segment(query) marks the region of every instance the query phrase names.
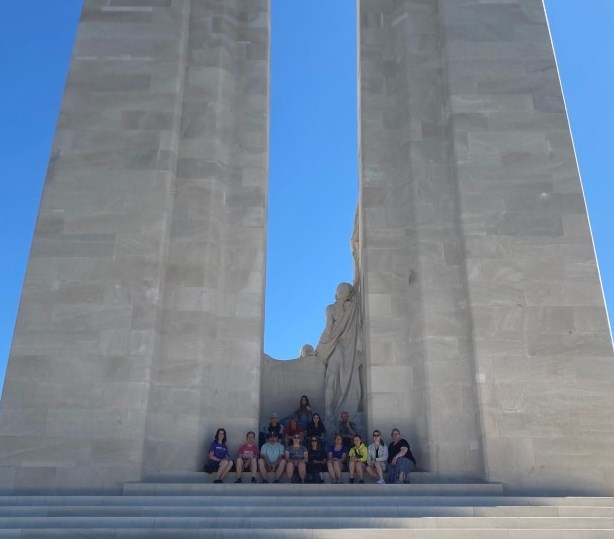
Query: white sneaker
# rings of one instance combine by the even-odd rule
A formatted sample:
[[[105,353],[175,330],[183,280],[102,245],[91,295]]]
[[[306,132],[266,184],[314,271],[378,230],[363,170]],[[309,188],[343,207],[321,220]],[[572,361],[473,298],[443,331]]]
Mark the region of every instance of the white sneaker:
[[[380,484],[385,484],[385,480],[383,478],[376,481],[378,482],[375,483]]]

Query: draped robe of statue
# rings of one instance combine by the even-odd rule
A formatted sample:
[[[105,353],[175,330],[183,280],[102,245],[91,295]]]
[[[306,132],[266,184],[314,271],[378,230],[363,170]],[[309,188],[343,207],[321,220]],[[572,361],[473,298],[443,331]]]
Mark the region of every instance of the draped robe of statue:
[[[362,393],[360,368],[362,364],[363,347],[362,342],[362,314],[360,296],[360,284],[358,250],[358,228],[356,219],[352,241],[352,248],[355,265],[355,275],[354,286],[344,282],[338,285],[335,297],[335,303],[326,307],[326,325],[316,349],[317,357],[326,364],[325,387],[325,425],[331,432],[335,432],[341,411],[347,411],[352,419],[361,409]]]

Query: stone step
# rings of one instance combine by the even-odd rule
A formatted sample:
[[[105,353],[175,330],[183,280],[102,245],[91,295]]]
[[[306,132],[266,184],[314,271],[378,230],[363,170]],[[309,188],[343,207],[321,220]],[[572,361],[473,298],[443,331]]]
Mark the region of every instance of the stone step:
[[[592,507],[614,507],[614,497],[551,497],[486,495],[488,496],[414,496],[408,501],[407,496],[400,491],[387,495],[376,496],[352,489],[347,489],[343,494],[338,493],[332,503],[330,497],[311,492],[301,492],[300,495],[288,496],[283,493],[268,495],[261,493],[259,486],[248,495],[229,495],[224,497],[223,506],[235,505],[242,506],[262,505],[289,506],[329,506],[333,503],[342,506],[354,505],[358,502],[365,505],[402,506],[490,507],[503,506],[510,507],[521,506]],[[199,507],[220,505],[219,496],[214,492],[209,495],[197,496],[166,496],[128,495],[120,496],[98,495],[77,496],[73,495],[25,496],[0,496],[0,507],[21,506],[72,507],[85,506],[100,507],[135,506],[160,507],[164,506]],[[284,485],[270,485],[278,488]],[[301,486],[306,490],[311,486]]]
[[[294,539],[470,539],[614,539],[614,530],[566,529],[556,529],[550,530],[542,528],[532,529],[454,529],[432,528],[416,529],[392,528],[346,529],[289,529],[285,528],[269,529],[188,529],[184,528],[152,529],[148,528],[114,529],[105,528],[101,529],[66,528],[42,529],[28,529],[0,530],[0,539],[162,539],[286,539],[290,537]]]
[[[215,478],[215,474],[208,474],[204,472],[176,472],[172,473],[151,474],[144,477],[140,482],[145,483],[212,483]],[[433,472],[411,472],[410,477],[412,483],[463,483],[474,482],[469,478],[455,477],[439,475]],[[224,481],[227,483],[232,482],[236,479],[236,472],[231,472],[226,477]],[[249,482],[251,476],[249,471],[242,474],[243,481]],[[375,479],[365,473],[365,482],[371,483],[375,483]],[[349,478],[349,472],[343,472],[343,478],[346,483]],[[256,480],[260,483],[261,477],[258,472]],[[270,473],[269,479],[274,479],[274,474]],[[324,475],[328,481],[328,475],[326,472]],[[283,477],[287,481],[285,473]]]
[[[317,517],[297,515],[293,518],[245,516],[239,517],[226,515],[217,517],[190,517],[152,516],[133,517],[115,516],[108,518],[98,516],[86,517],[39,517],[35,516],[21,517],[0,517],[0,529],[52,529],[56,528],[89,530],[108,528],[117,530],[134,528],[155,530],[160,529],[265,529],[270,530],[284,528],[293,530],[308,529],[374,529],[397,528],[406,530],[427,529],[471,530],[478,529],[541,529],[548,530],[569,529],[614,530],[614,518],[600,517],[511,517],[507,516],[495,517],[369,517],[355,516],[339,517],[321,516]]]
[[[614,518],[614,507],[568,506],[459,506],[433,505],[418,506],[394,505],[365,505],[361,503],[353,505],[305,506],[300,508],[300,517],[377,517],[396,518],[419,517],[594,517]],[[8,506],[0,507],[0,518],[23,517],[106,517],[207,517],[277,517],[294,518],[297,514],[297,506],[261,505],[230,505],[219,506],[91,506]]]
[[[250,483],[236,484],[232,483],[216,484],[207,483],[203,484],[191,483],[125,483],[123,487],[123,495],[140,495],[229,496],[244,495],[256,492],[260,495],[299,496],[304,495],[335,496],[359,493],[363,496],[414,496],[435,495],[439,496],[452,495],[503,495],[502,485],[497,483],[472,483],[398,484],[390,485],[366,484],[316,484],[294,484],[288,483],[255,485]]]

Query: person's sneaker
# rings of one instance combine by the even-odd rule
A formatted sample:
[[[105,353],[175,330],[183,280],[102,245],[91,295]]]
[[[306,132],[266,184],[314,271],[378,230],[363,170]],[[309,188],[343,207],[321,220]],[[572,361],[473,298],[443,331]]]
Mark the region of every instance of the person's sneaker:
[[[242,479],[241,478],[237,478],[239,479],[236,479],[235,483],[234,481],[235,484],[242,483]]]
[[[266,479],[262,479],[262,484],[267,484],[270,482]]]
[[[250,482],[252,483],[256,483],[256,481],[255,477],[252,477]]]
[[[364,480],[360,479],[362,480],[359,480],[359,484],[364,484]]]
[[[217,479],[212,482],[214,483],[219,483],[217,484],[222,483],[223,483],[223,481],[219,479]]]
[[[376,483],[379,484],[385,484],[385,480],[382,478],[383,479],[378,479]]]
[[[355,479],[354,478],[350,478],[349,481],[350,484],[354,484],[355,483]]]

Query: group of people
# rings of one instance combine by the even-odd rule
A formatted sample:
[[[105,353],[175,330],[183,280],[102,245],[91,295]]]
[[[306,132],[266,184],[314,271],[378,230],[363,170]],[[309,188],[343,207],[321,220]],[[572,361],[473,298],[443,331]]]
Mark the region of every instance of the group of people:
[[[323,483],[323,474],[328,473],[331,483],[342,483],[342,472],[349,471],[349,483],[364,483],[364,473],[371,475],[380,485],[385,483],[384,474],[388,474],[388,483],[409,483],[409,473],[415,469],[416,462],[407,440],[403,439],[398,428],[394,428],[391,433],[392,442],[386,447],[379,430],[373,430],[372,441],[367,447],[347,412],[342,412],[331,446],[326,445],[326,430],[318,413],[311,413],[308,397],[302,395],[299,409],[304,413],[292,415],[284,428],[277,414],[273,414],[266,433],[267,441],[259,449],[256,443],[256,434],[251,431],[247,433],[245,443],[238,448],[236,459],[236,483],[243,483],[243,473],[249,473],[251,483],[256,483],[256,474],[260,473],[263,483],[268,483],[268,473],[274,473],[274,483],[279,483],[285,472],[289,481]],[[214,483],[222,483],[224,478],[231,470],[234,464],[229,454],[225,428],[219,428],[210,446],[205,471],[216,474]]]

